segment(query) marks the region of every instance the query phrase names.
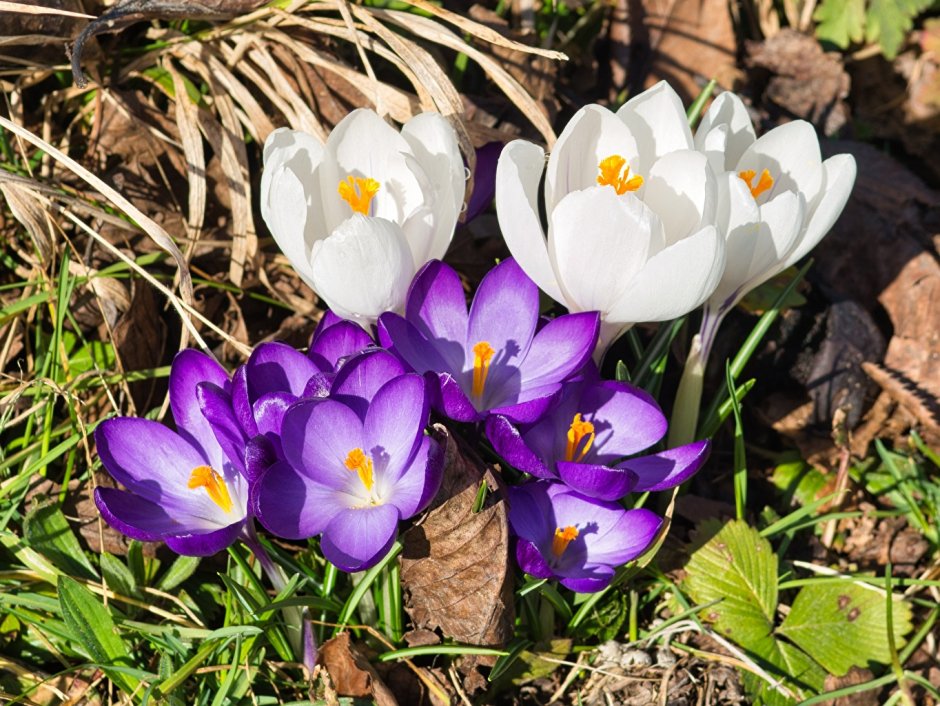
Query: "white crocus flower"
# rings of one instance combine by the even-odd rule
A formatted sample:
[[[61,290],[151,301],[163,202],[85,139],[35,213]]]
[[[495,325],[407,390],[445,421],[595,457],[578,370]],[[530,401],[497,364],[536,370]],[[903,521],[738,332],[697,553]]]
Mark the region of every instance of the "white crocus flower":
[[[356,109],[340,122],[329,135],[325,145],[309,134],[287,129],[276,130],[266,139],[260,197],[262,215],[278,244],[303,280],[339,315],[368,327],[384,311],[402,311],[409,284],[419,268],[429,260],[442,258],[448,247],[463,203],[465,171],[453,129],[441,115],[425,112],[408,121],[399,133],[371,110]]]
[[[745,106],[734,93],[723,93],[714,100],[695,134],[695,147],[708,159],[719,180],[718,229],[726,238],[727,266],[718,286],[705,304],[700,332],[694,339],[679,388],[669,443],[680,444],[693,439],[705,367],[718,329],[725,315],[750,291],[804,257],[832,227],[845,206],[857,176],[854,157],[843,153],[822,161],[819,143],[814,127],[804,121],[793,121],[773,129],[757,139]]]
[[[719,185],[706,156],[696,151],[681,102],[669,85],[661,83],[630,100],[616,114],[596,104],[583,107],[566,126],[548,160],[544,189],[547,239],[539,215],[539,187],[545,163],[544,151],[534,144],[519,139],[507,145],[499,159],[496,180],[496,205],[501,231],[516,261],[544,292],[573,312],[596,310],[601,314],[601,337],[597,351],[601,356],[612,341],[635,323],[671,320],[696,308],[712,294],[724,268],[724,242],[714,226]]]

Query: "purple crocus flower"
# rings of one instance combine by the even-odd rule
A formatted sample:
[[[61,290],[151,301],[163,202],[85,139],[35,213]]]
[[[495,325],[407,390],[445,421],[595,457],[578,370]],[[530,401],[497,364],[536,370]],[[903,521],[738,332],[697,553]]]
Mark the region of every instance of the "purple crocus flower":
[[[667,421],[654,399],[642,390],[626,383],[599,379],[596,370],[589,369],[582,381],[566,383],[556,407],[534,424],[517,425],[501,414],[487,418],[486,433],[495,449],[514,467],[540,478],[560,480],[580,493],[603,500],[617,500],[631,492],[658,491],[679,485],[700,469],[709,454],[710,442],[703,440],[650,455],[623,460],[657,443],[667,431]]]
[[[233,435],[229,380],[225,370],[208,356],[195,350],[186,350],[178,353],[172,364],[169,381],[170,403],[177,428],[176,432],[157,422],[141,418],[120,417],[103,421],[94,432],[97,448],[105,469],[127,489],[99,488],[95,490],[96,505],[108,524],[132,538],[144,541],[163,541],[178,554],[206,556],[225,548],[246,532],[248,484],[244,476],[243,450]]]
[[[495,141],[487,143],[476,150],[476,162],[474,172],[474,187],[467,204],[464,220],[467,224],[491,205],[495,195],[495,185],[496,171],[498,160],[504,146],[502,142]]]
[[[269,467],[252,487],[251,505],[260,522],[274,534],[291,539],[302,539],[322,533],[321,548],[326,559],[345,571],[359,571],[374,565],[389,549],[397,535],[397,524],[423,510],[436,493],[441,481],[443,454],[438,444],[424,433],[429,411],[425,381],[420,376],[402,371],[401,363],[384,350],[373,350],[361,353],[345,363],[335,379],[328,399],[302,400],[291,407],[283,419],[281,438],[285,459]]]
[[[512,259],[507,259],[490,271],[481,282],[469,312],[458,273],[440,261],[431,261],[418,273],[409,290],[405,318],[391,312],[383,314],[379,321],[379,339],[417,372],[427,375],[434,408],[449,418],[463,422],[481,421],[489,414],[501,414],[516,423],[532,423],[546,411],[561,388],[561,382],[580,369],[590,357],[597,338],[599,321],[596,311],[559,316],[539,329],[539,290]]]
[[[555,578],[571,590],[584,593],[602,590],[610,583],[616,568],[640,555],[652,542],[663,520],[654,513],[645,509],[626,510],[616,503],[598,500],[582,495],[562,484],[545,481],[537,481],[509,488],[509,520],[513,534],[517,537],[516,558],[519,565],[526,573],[538,578]]]

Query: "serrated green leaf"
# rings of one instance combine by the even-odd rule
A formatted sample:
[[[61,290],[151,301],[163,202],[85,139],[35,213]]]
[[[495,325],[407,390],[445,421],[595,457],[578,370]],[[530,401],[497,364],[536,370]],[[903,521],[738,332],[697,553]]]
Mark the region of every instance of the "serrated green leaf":
[[[866,16],[866,39],[870,42],[878,42],[885,57],[889,59],[895,58],[904,42],[907,34],[913,26],[913,19],[931,5],[934,0],[869,0],[868,10]]]
[[[137,594],[137,585],[134,575],[124,562],[109,553],[102,553],[99,559],[101,571],[109,586],[112,590],[121,595],[132,597]]]
[[[160,580],[158,584],[159,589],[165,591],[171,590],[192,576],[201,561],[201,557],[185,556],[181,555],[172,563]]]
[[[798,645],[835,676],[843,676],[854,666],[869,668],[871,662],[888,663],[891,657],[888,648],[886,615],[887,607],[885,594],[880,590],[854,583],[820,583],[807,584],[799,593],[778,632]],[[911,629],[911,610],[908,604],[895,597],[893,611],[895,643],[900,648],[903,636]]]
[[[32,548],[46,557],[57,567],[67,574],[95,581],[99,576],[86,556],[63,513],[56,504],[45,504],[34,508],[26,515],[23,525],[24,540]]]
[[[120,671],[108,668],[115,664],[128,667],[133,665],[126,647],[117,630],[109,611],[92,592],[71,578],[63,576],[59,578],[57,586],[60,608],[66,625],[91,659],[100,666],[113,682],[128,692],[133,692],[139,683],[136,678]]]
[[[818,39],[831,42],[837,46],[844,49],[853,43],[861,42],[864,38],[865,18],[865,0],[824,0],[818,6],[813,16],[814,20],[819,23],[816,28],[816,35]]]
[[[772,677],[779,681],[782,689],[771,684],[765,679],[750,672],[742,672],[744,686],[756,704],[762,704],[766,706],[791,706],[797,699],[802,700],[819,693],[824,689],[826,673],[819,665],[797,647],[777,639],[771,635],[752,646],[749,650],[760,666]]]
[[[730,521],[722,526],[715,520],[699,525],[699,535],[708,541],[699,540],[686,567],[687,576],[683,585],[695,603],[701,604],[720,601],[704,611],[703,617],[714,625],[716,630],[746,648],[766,639],[773,629],[773,619],[777,606],[777,559],[769,542],[761,537],[757,531],[742,521]]]

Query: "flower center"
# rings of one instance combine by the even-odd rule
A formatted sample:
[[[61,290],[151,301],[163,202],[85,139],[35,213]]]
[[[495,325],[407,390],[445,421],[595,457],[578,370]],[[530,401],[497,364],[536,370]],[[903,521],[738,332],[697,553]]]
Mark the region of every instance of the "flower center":
[[[346,179],[338,183],[338,192],[341,198],[347,202],[353,211],[368,216],[372,200],[380,188],[380,183],[374,179],[355,177],[349,174]]]
[[[221,475],[209,466],[199,466],[192,470],[187,486],[191,491],[200,488],[205,488],[211,500],[226,513],[231,512],[233,504],[224,479]]]
[[[567,442],[565,454],[565,460],[571,462],[580,462],[588,452],[592,445],[595,437],[594,425],[590,422],[582,420],[580,413],[576,413],[567,433]],[[584,439],[588,439],[587,440],[578,454],[578,449]]]
[[[473,346],[472,350],[474,354],[472,392],[472,396],[479,401],[482,398],[484,387],[488,374],[491,362],[496,352],[489,342],[485,341],[480,341]]]
[[[756,185],[752,184],[757,175],[755,170],[744,170],[739,172],[738,175],[747,185],[752,195],[755,199],[773,186],[774,180],[771,176],[769,170],[764,169],[761,173]]]
[[[572,541],[578,537],[579,533],[577,529],[573,526],[567,526],[563,528],[557,528],[554,534],[552,542],[552,547],[551,551],[556,558],[560,558]]]
[[[611,185],[619,196],[629,191],[637,191],[643,184],[644,180],[642,176],[636,175],[630,177],[630,168],[624,157],[615,154],[607,157],[598,164],[599,174],[596,181],[600,185]]]
[[[362,449],[357,447],[351,450],[348,454],[344,462],[347,469],[352,472],[356,472],[363,485],[367,491],[371,492],[374,484],[373,477],[373,461]]]

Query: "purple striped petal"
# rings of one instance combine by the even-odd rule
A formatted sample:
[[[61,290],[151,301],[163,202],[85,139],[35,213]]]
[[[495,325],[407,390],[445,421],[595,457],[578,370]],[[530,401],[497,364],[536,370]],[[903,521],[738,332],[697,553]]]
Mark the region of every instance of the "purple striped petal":
[[[464,353],[462,344],[441,339],[428,339],[409,321],[395,313],[387,312],[379,318],[379,330],[381,339],[390,341],[392,352],[414,371],[420,374],[428,372],[446,372],[461,371],[463,367]],[[459,367],[451,364],[450,360],[460,360]]]
[[[99,487],[94,490],[95,504],[108,525],[130,538],[142,541],[161,541],[168,534],[197,529],[217,528],[217,525],[194,519],[194,527],[186,527],[180,522],[187,517],[178,518],[168,513],[164,507],[127,491]]]
[[[244,448],[247,440],[234,412],[229,394],[223,389],[211,383],[204,382],[197,385],[197,397],[204,416],[214,433],[217,444],[224,452],[226,457],[238,472],[244,473]],[[215,467],[221,471],[220,466]]]
[[[600,500],[609,501],[617,500],[629,494],[634,488],[636,484],[636,476],[629,471],[621,470],[600,465],[559,461],[556,465],[559,477],[565,484],[574,490],[586,496]]]
[[[436,495],[440,487],[443,473],[444,455],[442,446],[429,437],[422,437],[420,446],[408,465],[403,468],[399,476],[387,479],[391,489],[384,498],[387,503],[398,508],[401,518],[408,519],[424,509]]]
[[[625,461],[615,466],[635,475],[638,480],[634,489],[636,492],[665,490],[681,484],[699,470],[707,459],[710,451],[710,441],[702,440],[654,454]]]
[[[498,414],[492,414],[486,419],[485,433],[499,455],[503,457],[510,465],[519,470],[541,478],[551,478],[555,476],[531,449],[518,430],[506,417]]]
[[[653,445],[665,435],[667,428],[667,421],[654,399],[644,391],[625,383],[614,381],[601,381],[594,384],[588,384],[581,387],[577,410],[582,413],[584,419],[594,424],[596,437],[585,461],[606,464],[636,453]]]
[[[345,572],[354,572],[364,570],[374,565],[386,554],[397,536],[397,526],[400,519],[398,509],[391,505],[379,505],[368,507],[343,510],[332,519],[321,537],[321,549],[326,559]]]
[[[277,536],[288,539],[298,540],[314,536],[322,532],[332,519],[345,508],[336,491],[314,481],[297,471],[285,462],[277,462],[269,468],[251,488],[250,507],[263,526]]]
[[[539,300],[538,288],[513,259],[508,258],[488,272],[480,284],[470,309],[465,347],[468,352],[480,341],[487,341],[496,351],[492,366],[520,366],[529,353],[538,320]]]
[[[597,312],[584,312],[560,316],[547,324],[535,336],[528,354],[520,367],[523,387],[530,387],[559,382],[581,369],[590,358],[596,345],[599,328],[599,317]]]
[[[617,566],[624,564],[640,555],[649,547],[659,530],[663,521],[661,517],[649,510],[642,508],[625,511],[613,525],[602,525],[598,535],[592,542],[589,548],[589,563]]]
[[[358,325],[352,322],[345,320],[330,312],[326,312],[322,318],[313,335],[309,349],[308,356],[321,371],[334,371],[342,359],[350,356],[374,344],[372,337]]]
[[[386,473],[397,475],[412,456],[414,451],[423,438],[423,430],[428,421],[429,408],[424,379],[416,374],[410,373],[398,377],[386,383],[375,395],[367,411],[363,428],[364,449],[379,463],[379,454],[384,460]]]
[[[432,341],[436,349],[445,359],[445,365],[432,368],[441,371],[460,371],[464,364],[464,348],[468,327],[468,313],[465,293],[459,277],[454,270],[440,261],[435,260],[427,263],[415,277],[408,294],[406,309],[406,318],[425,339]]]
[[[371,349],[356,355],[348,360],[336,375],[330,389],[330,397],[343,402],[354,409],[361,419],[364,419],[369,404],[381,388],[392,379],[399,377],[407,372],[406,368],[393,354],[381,349]]]
[[[197,384],[204,382],[212,383],[224,389],[229,385],[228,374],[218,363],[206,354],[194,349],[188,349],[180,352],[174,357],[169,378],[170,407],[179,433],[201,452],[203,457],[211,466],[222,466],[222,451],[218,446],[214,432],[203,415],[197,397]]]
[[[355,475],[345,468],[344,461],[352,449],[361,448],[365,451],[362,423],[354,411],[337,401],[328,399],[320,401],[299,402],[291,408],[283,418],[281,439],[285,457],[290,464],[306,477],[336,490],[343,491],[353,482],[357,482]]]

